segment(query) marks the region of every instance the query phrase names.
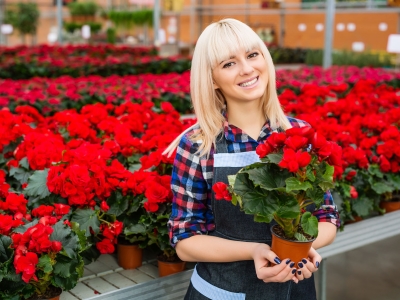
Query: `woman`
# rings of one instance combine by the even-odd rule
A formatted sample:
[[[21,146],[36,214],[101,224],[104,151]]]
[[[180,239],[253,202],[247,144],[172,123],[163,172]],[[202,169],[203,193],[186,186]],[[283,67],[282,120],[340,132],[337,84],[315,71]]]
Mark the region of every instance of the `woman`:
[[[225,19],[208,26],[199,37],[193,56],[191,72],[191,95],[197,120],[196,124],[181,134],[164,152],[170,155],[177,148],[172,177],[172,187],[174,195],[173,208],[169,223],[170,238],[181,260],[197,262],[185,299],[316,299],[312,273],[318,269],[321,257],[315,249],[328,245],[334,240],[339,223],[337,210],[330,193],[326,194],[323,206],[314,212],[319,220],[319,234],[308,256],[300,262],[293,262],[286,258],[279,258],[270,249],[271,240],[269,224],[255,223],[252,216],[243,214],[239,208],[225,201],[215,201],[211,188],[214,182],[227,182],[227,175],[235,174],[240,168],[256,161],[258,157],[255,153],[256,146],[265,140],[271,132],[296,127],[309,126],[306,122],[285,116],[280,106],[276,90],[274,65],[265,45],[253,30],[238,20]]]

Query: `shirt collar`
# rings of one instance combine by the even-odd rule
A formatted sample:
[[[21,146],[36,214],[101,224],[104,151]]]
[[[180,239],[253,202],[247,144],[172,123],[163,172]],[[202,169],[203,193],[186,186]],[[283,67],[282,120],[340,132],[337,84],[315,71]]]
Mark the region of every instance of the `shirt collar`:
[[[224,123],[224,134],[226,139],[233,142],[256,142],[264,140],[265,138],[266,137],[272,133],[272,129],[271,129],[269,120],[266,121],[261,130],[258,139],[258,141],[256,141],[243,131],[243,130],[236,126],[228,123],[227,114],[226,110],[222,112],[222,113],[225,118]]]

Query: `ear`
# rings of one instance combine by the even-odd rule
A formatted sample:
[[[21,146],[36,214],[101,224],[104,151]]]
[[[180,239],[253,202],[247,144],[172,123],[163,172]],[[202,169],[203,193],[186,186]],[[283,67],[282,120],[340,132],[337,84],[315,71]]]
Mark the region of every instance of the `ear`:
[[[215,82],[214,80],[213,82],[213,86],[215,90],[218,89],[219,89],[219,87]]]

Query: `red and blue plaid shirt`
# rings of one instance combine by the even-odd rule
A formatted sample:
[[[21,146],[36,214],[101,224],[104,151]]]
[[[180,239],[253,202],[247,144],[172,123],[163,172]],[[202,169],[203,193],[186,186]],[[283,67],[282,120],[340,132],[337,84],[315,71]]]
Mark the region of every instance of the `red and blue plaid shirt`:
[[[171,185],[173,194],[172,212],[168,224],[169,234],[171,243],[174,247],[178,241],[197,234],[205,234],[215,229],[213,214],[211,206],[211,195],[213,176],[214,151],[211,149],[209,158],[195,154],[200,145],[201,141],[191,141],[190,136],[195,132],[199,130],[199,126],[186,133],[181,140],[178,146],[172,173]],[[238,127],[229,124],[227,119],[224,124],[224,132],[228,147],[228,153],[236,153],[250,151],[255,151],[257,146],[265,140],[272,132],[268,121],[262,128],[257,142]],[[340,225],[338,210],[329,191],[324,195],[324,201],[320,208],[313,213],[318,218],[319,222],[330,222],[339,227]],[[310,125],[304,121],[288,117],[292,127],[302,127]]]

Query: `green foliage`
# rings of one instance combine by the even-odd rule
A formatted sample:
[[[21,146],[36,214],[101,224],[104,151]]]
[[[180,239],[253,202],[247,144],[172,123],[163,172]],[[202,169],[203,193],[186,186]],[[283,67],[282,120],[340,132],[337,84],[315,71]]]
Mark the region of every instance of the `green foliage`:
[[[71,16],[95,16],[96,13],[98,9],[98,5],[94,2],[93,1],[90,1],[86,2],[71,2],[68,4],[68,8],[70,12]]]
[[[388,54],[377,54],[366,51],[367,52],[354,52],[346,50],[342,51],[334,51],[332,57],[332,65],[345,66],[372,67],[394,67],[391,56]],[[322,65],[323,57],[323,50],[308,50],[306,56],[305,63],[309,65]]]
[[[108,28],[106,32],[107,38],[107,43],[114,44],[116,43],[116,30],[117,29],[109,27],[111,28]]]
[[[42,199],[50,195],[50,191],[48,190],[47,183],[48,169],[36,171],[29,177],[28,182],[28,186],[24,189],[24,194],[28,196],[37,196],[41,199]]]
[[[81,30],[82,26],[85,25],[89,25],[92,34],[93,33],[98,33],[101,29],[102,25],[101,23],[91,22],[80,23],[72,22],[66,22],[63,24],[65,29],[67,32],[72,33],[76,30]]]
[[[72,215],[71,221],[78,223],[80,226],[80,230],[86,231],[85,232],[86,237],[91,235],[91,229],[95,235],[96,234],[99,233],[100,227],[99,229],[100,223],[100,222],[96,211],[88,208],[84,209],[76,209]]]
[[[20,32],[21,35],[32,34],[36,34],[40,14],[36,3],[32,2],[20,2],[16,4],[16,7],[10,10],[6,11],[6,21],[12,25],[16,29]]]
[[[144,9],[145,10],[127,11],[117,11],[113,10],[107,13],[109,18],[114,24],[116,28],[130,29],[136,26],[142,26],[146,25],[151,27],[153,23],[153,11]]]

